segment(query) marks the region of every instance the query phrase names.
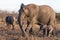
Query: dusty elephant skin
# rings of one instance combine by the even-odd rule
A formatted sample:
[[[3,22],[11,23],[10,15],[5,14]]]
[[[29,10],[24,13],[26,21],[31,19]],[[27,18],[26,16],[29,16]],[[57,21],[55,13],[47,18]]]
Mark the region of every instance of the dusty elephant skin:
[[[28,33],[29,31],[32,27],[34,27],[35,24],[38,24],[36,25],[41,24],[45,24],[49,26],[50,27],[51,25],[52,29],[54,27],[55,17],[55,12],[54,11],[50,6],[46,5],[40,5],[40,6],[33,4],[29,4],[27,5],[21,4],[21,7],[19,11],[18,21],[21,29],[23,33],[24,31],[25,33],[25,28]],[[51,29],[49,33],[53,32],[52,31]],[[27,27],[27,28],[26,29],[26,27]],[[23,30],[23,28],[24,28],[24,29]]]

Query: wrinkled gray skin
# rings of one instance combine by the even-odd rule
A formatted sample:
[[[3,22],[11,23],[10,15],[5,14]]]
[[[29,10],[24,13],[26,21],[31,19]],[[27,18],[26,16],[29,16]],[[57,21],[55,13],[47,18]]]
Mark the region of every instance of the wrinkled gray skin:
[[[37,25],[41,25],[42,23],[43,25],[47,25],[49,28],[52,27],[52,29],[53,29],[54,26],[54,22],[55,22],[55,13],[54,10],[50,6],[47,6],[47,5],[41,5],[41,6],[39,6],[34,4],[28,4],[28,5],[21,4],[21,7],[19,11],[18,22],[19,22],[20,27],[23,33],[25,33],[25,29],[26,29],[26,32],[29,33],[29,31],[31,28],[34,27],[36,23]],[[49,31],[49,36],[51,34],[52,30]],[[25,27],[25,28],[24,27]],[[27,27],[27,28],[26,27]],[[24,29],[23,29],[24,28]]]

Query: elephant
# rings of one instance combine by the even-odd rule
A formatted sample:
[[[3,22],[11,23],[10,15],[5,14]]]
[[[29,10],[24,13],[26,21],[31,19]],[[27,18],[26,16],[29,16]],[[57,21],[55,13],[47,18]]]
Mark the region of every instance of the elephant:
[[[19,22],[20,27],[23,33],[25,33],[25,30],[26,30],[27,33],[29,33],[30,28],[30,29],[35,26],[36,24],[41,26],[43,24],[43,25],[46,25],[50,27],[51,26],[53,28],[55,24],[54,22],[55,21],[55,16],[56,16],[55,11],[49,6],[48,5],[41,5],[40,6],[35,4],[28,4],[28,5],[25,5],[22,3],[20,9],[19,10],[18,22]],[[49,34],[52,32],[49,32]],[[23,29],[25,27],[25,29]],[[51,30],[50,31],[51,31]]]
[[[5,18],[6,22],[6,24],[9,25],[9,24],[13,26],[12,30],[13,28],[14,30],[14,26],[13,22],[14,24],[14,20],[13,16],[6,16],[6,20]]]

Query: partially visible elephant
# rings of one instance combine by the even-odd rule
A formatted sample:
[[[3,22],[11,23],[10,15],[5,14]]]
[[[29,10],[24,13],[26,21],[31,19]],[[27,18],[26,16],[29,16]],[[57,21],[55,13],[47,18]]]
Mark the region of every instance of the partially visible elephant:
[[[36,25],[34,24],[40,25],[41,25],[41,24],[50,26],[54,27],[55,16],[55,12],[54,11],[50,6],[46,5],[40,5],[40,6],[33,4],[29,4],[27,5],[21,4],[21,8],[19,10],[19,17],[18,15],[19,19],[18,17],[19,20],[18,20],[20,27],[23,33],[24,31],[25,33],[25,29],[26,29],[26,30],[28,33],[30,29]],[[26,28],[24,29],[21,27],[28,27]],[[25,26],[23,26],[23,25],[24,25]],[[49,31],[49,33],[50,33],[50,32]]]
[[[14,23],[13,25],[14,21],[14,20],[13,16],[7,16],[5,20],[6,20],[6,24],[9,26],[10,25],[12,25],[13,28],[11,29],[14,29]]]

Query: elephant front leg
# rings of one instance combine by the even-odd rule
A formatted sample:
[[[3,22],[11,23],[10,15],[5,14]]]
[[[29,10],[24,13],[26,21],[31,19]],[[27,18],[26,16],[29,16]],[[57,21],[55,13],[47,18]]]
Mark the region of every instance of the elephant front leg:
[[[33,17],[31,21],[26,30],[27,33],[29,33],[29,32],[32,27],[34,27],[34,24],[38,23],[37,22],[36,17]]]
[[[50,37],[51,36],[53,31],[53,28],[50,24],[47,29],[47,36]]]
[[[56,23],[55,22],[55,16],[51,15],[50,19],[48,20],[50,20],[47,30],[48,28],[49,32],[48,36],[52,36],[51,35],[54,29]]]
[[[26,32],[29,34],[30,29],[32,28],[32,24],[31,24],[27,27]]]

